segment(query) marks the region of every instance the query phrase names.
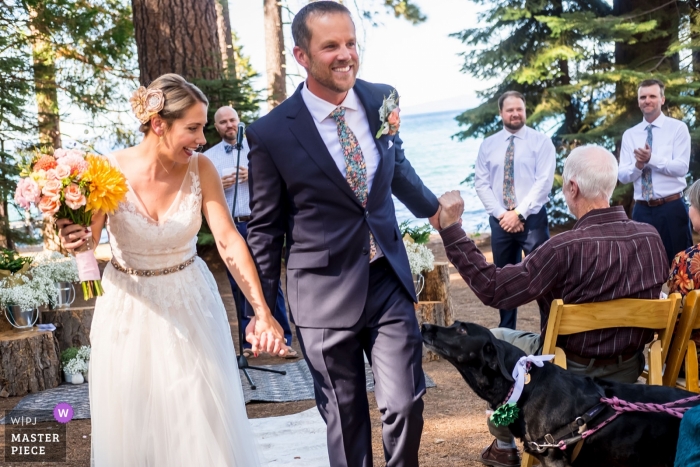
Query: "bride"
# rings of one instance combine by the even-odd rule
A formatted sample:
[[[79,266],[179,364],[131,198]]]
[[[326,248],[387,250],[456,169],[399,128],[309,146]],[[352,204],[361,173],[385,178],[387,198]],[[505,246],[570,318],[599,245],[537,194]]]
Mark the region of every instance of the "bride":
[[[104,225],[108,229],[113,258],[104,271],[103,284],[105,294],[97,299],[91,331],[90,402],[92,421],[92,464],[97,467],[112,466],[182,466],[247,467],[260,465],[246,413],[229,323],[213,276],[196,253],[196,238],[203,213],[213,233],[219,253],[256,312],[245,332],[254,352],[285,353],[283,332],[266,305],[253,260],[229,213],[220,179],[212,163],[195,149],[206,142],[202,130],[206,123],[208,101],[201,91],[178,75],[168,73],[155,80],[147,89],[141,88],[130,98],[145,137],[139,145],[119,151],[107,157],[124,173],[129,185],[128,195],[113,215],[95,215],[89,230],[63,219],[59,225],[64,246],[70,250],[83,246],[91,235],[96,244]]]

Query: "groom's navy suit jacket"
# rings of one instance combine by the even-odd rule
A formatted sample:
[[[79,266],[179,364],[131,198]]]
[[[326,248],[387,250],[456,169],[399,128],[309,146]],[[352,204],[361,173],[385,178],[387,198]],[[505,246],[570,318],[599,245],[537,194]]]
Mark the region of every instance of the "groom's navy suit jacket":
[[[370,230],[396,275],[410,297],[416,298],[407,256],[396,220],[392,192],[417,218],[431,217],[438,210],[438,202],[434,194],[426,188],[404,155],[399,135],[384,135],[375,140],[380,159],[369,194],[366,207],[362,206],[329,153],[301,96],[301,84],[293,95],[268,114],[249,126],[246,135],[250,146],[249,171],[251,218],[248,224],[248,243],[259,272],[267,304],[272,310],[275,304],[284,238],[286,233],[287,293],[293,320],[298,326],[314,328],[349,328],[357,323],[362,314],[369,288],[369,234]],[[376,134],[380,127],[378,110],[393,87],[357,80],[354,89],[366,112],[372,134]]]

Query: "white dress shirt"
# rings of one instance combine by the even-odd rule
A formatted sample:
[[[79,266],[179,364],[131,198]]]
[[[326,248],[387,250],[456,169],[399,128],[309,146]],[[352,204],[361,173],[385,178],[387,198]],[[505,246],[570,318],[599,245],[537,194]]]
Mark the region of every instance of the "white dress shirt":
[[[343,177],[346,178],[346,166],[344,152],[340,143],[337,122],[329,115],[338,107],[345,107],[345,122],[355,135],[365,160],[368,192],[371,192],[372,183],[380,160],[380,156],[375,143],[375,139],[370,129],[365,109],[352,88],[348,92],[347,96],[340,105],[335,105],[316,96],[308,89],[305,83],[301,91],[302,98],[314,121],[316,127],[330,154]],[[376,260],[383,256],[380,246],[376,244],[376,253],[372,261]]]
[[[238,150],[234,148],[231,153],[227,154],[225,150],[226,141],[221,141],[220,143],[212,147],[204,153],[213,163],[220,176],[222,176],[225,168],[233,169],[235,174],[236,161]],[[249,193],[249,185],[247,181],[239,184],[236,202],[237,205],[234,216],[249,216],[251,212],[249,205],[250,196]],[[240,153],[240,166],[247,167],[249,149],[247,141],[244,137],[243,142],[243,146]],[[235,183],[224,191],[229,210],[230,212],[233,208],[235,186]]]
[[[380,158],[374,136],[371,132],[365,110],[352,88],[348,92],[347,96],[341,104],[335,105],[320,98],[309,91],[305,83],[302,89],[301,94],[305,104],[311,114],[317,129],[330,154],[345,179],[346,173],[346,165],[343,151],[339,139],[336,121],[330,114],[338,107],[345,107],[345,121],[356,137],[362,151],[366,166],[368,193],[371,189],[373,180]]]
[[[510,136],[514,136],[514,180],[516,199],[516,211],[526,218],[530,215],[538,213],[547,201],[552,188],[556,161],[554,145],[548,136],[524,125],[523,127],[514,134],[504,129],[484,140],[480,147],[475,168],[475,188],[488,214],[497,218],[507,211],[503,198],[503,190],[505,158]]]
[[[685,177],[688,172],[690,155],[690,137],[688,127],[684,122],[666,116],[662,113],[651,123],[653,136],[651,157],[647,164],[651,169],[653,192],[652,199],[659,199],[683,192],[687,185]],[[645,119],[642,122],[627,130],[623,135],[620,153],[620,161],[618,178],[621,183],[634,183],[634,200],[643,200],[641,182],[642,170],[636,167],[636,160],[633,150],[639,148],[644,148],[647,140],[647,133],[646,129],[649,124]]]

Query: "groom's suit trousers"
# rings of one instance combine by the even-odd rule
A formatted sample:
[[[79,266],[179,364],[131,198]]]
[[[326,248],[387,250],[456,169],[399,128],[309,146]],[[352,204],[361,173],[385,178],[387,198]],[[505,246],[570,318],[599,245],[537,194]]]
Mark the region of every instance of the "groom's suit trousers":
[[[418,467],[418,452],[423,424],[423,404],[422,397],[425,392],[425,381],[421,363],[422,341],[412,301],[384,257],[370,265],[369,287],[366,304],[359,322],[351,328],[339,329],[297,327],[297,334],[313,378],[318,408],[327,425],[327,439],[331,467],[369,467],[373,465],[369,408],[366,391],[364,353],[371,365],[375,383],[375,394],[382,421],[382,435],[387,467]]]

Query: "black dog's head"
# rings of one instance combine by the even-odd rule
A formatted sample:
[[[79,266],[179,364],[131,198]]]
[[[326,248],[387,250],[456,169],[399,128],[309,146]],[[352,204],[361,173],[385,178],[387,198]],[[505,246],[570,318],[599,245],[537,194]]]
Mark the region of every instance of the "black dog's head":
[[[445,327],[428,324],[423,324],[421,331],[425,345],[431,350],[443,357],[456,367],[465,380],[478,396],[487,401],[494,407],[502,403],[511,388],[513,380],[511,373],[518,359],[525,354],[521,350],[510,344],[499,340],[485,327],[472,323],[467,323],[456,321],[451,327]]]

